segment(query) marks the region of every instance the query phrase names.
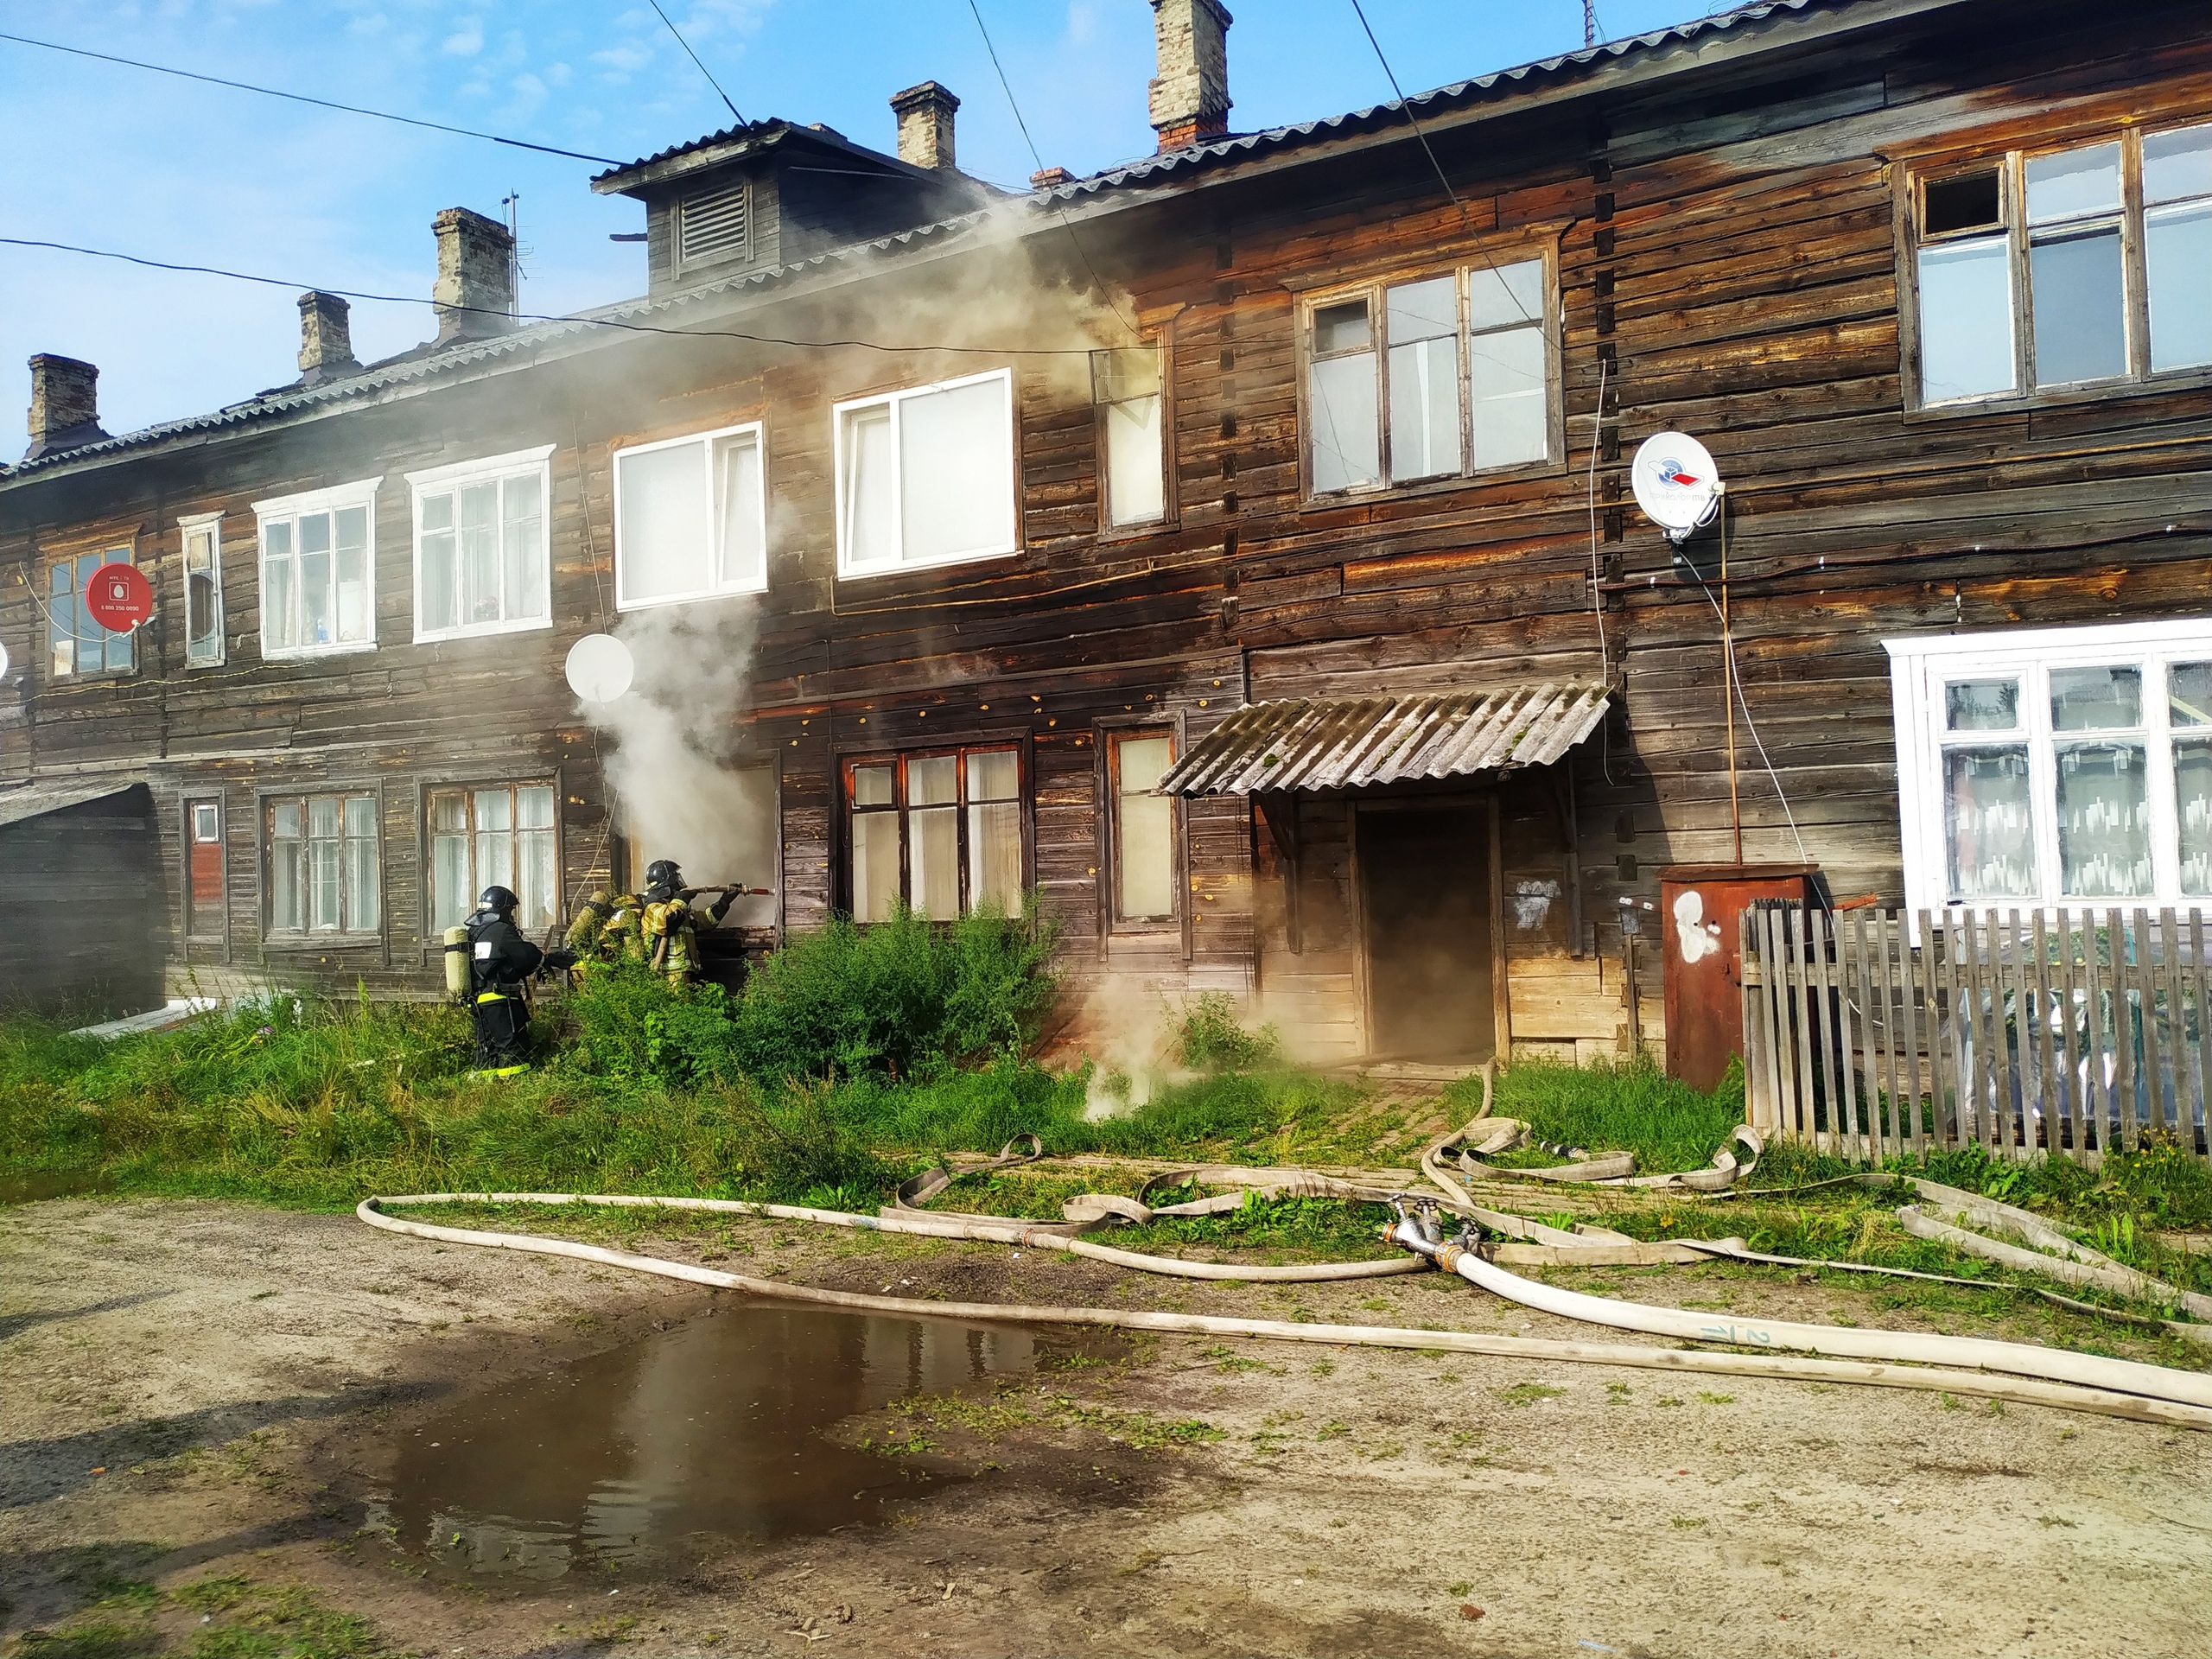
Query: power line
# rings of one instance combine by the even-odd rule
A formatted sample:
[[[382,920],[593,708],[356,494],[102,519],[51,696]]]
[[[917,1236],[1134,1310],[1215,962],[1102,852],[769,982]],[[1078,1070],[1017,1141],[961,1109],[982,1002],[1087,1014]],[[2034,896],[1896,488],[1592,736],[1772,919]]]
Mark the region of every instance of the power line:
[[[48,240],[0,236],[0,245],[51,250],[114,260],[150,269],[213,276],[268,286],[320,292],[353,300],[413,305],[438,303],[441,310],[493,317],[510,321],[561,323],[609,328],[623,332],[689,339],[728,339],[759,344],[810,349],[854,348],[890,354],[954,353],[1006,357],[1089,356],[1092,347],[1042,347],[937,343],[896,345],[861,339],[803,340],[734,330],[664,327],[575,314],[526,314],[487,308],[443,304],[419,296],[399,296],[338,289],[210,266],[159,261],[119,252]]]
[[[1452,185],[1407,99],[1369,21],[1360,0],[1351,0],[1351,6],[1384,72],[1399,105],[1447,196],[1459,213],[1463,230],[1468,227],[1469,212]],[[1523,321],[1538,321],[1529,313],[1485,252],[1481,256]]]
[[[728,109],[734,121],[741,125],[746,124],[743,118],[712,73],[709,70],[661,6],[658,0],[650,0],[653,10]]]
[[[570,150],[502,136],[284,91],[7,33],[0,32],[0,40],[200,82],[492,143],[536,152],[610,166],[625,164],[613,158]]]
[[[1043,172],[1045,164],[1027,127],[976,0],[969,0],[969,7],[1000,83],[1037,169]],[[1134,337],[1142,339],[1142,332],[1132,320],[1122,315],[1108,287],[1091,262],[1065,210],[1055,204],[1054,211],[1093,283],[1114,314]]]

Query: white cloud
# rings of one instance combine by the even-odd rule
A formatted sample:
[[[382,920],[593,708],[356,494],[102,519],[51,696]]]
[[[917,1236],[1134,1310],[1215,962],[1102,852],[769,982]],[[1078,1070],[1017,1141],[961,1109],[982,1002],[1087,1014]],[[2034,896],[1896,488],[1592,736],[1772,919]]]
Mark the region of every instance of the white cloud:
[[[485,38],[480,21],[469,19],[462,22],[455,30],[446,37],[442,44],[442,49],[446,54],[464,57],[473,57],[482,50]]]
[[[544,68],[543,78],[546,84],[556,88],[564,87],[570,83],[574,72],[567,62],[556,62]]]

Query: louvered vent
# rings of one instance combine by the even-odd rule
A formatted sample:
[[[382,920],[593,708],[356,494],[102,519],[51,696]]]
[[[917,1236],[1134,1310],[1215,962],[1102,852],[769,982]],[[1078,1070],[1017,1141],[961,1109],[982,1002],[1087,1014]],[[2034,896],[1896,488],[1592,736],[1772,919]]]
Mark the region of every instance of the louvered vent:
[[[748,232],[747,182],[741,181],[683,199],[679,206],[679,259],[685,263],[715,259],[745,251]]]

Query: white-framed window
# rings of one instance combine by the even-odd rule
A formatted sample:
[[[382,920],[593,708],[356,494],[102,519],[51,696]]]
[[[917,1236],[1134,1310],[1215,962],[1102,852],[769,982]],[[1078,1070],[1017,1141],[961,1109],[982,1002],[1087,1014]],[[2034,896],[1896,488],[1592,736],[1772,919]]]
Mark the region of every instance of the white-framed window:
[[[179,520],[182,540],[186,630],[186,664],[188,667],[221,665],[226,658],[221,563],[221,513],[189,515]]]
[[[763,429],[757,422],[616,450],[613,454],[617,609],[627,610],[722,594],[762,592],[766,587],[766,530]]]
[[[1906,222],[1916,281],[1916,397],[1922,405],[1980,403],[2029,394],[2149,380],[2172,372],[2212,369],[2212,123],[2148,132],[2132,129],[2060,147],[2018,149],[1921,170],[1912,177]]]
[[[1160,522],[1167,516],[1164,352],[1158,345],[1093,352],[1090,356],[1094,408],[1097,413],[1101,524],[1114,530]]]
[[[272,798],[264,801],[266,927],[271,935],[314,933],[377,934],[382,926],[378,798],[364,791]]]
[[[542,784],[500,785],[434,789],[427,801],[431,851],[433,932],[462,923],[475,908],[479,893],[493,884],[510,888],[519,899],[515,925],[527,936],[547,931],[560,911],[554,786]]]
[[[1012,372],[1000,370],[836,404],[833,409],[839,575],[849,577],[947,564],[1011,553],[1019,548]]]
[[[85,597],[94,573],[109,563],[135,564],[133,548],[127,544],[60,557],[48,567],[47,607],[49,674],[54,680],[124,674],[135,670],[135,632],[109,632],[92,614]]]
[[[1306,296],[1302,310],[1307,487],[1314,496],[1375,489],[1554,463],[1562,453],[1554,348],[1555,289],[1548,258],[1541,256],[1470,264],[1410,279],[1371,282]]]
[[[422,642],[550,626],[550,456],[555,446],[547,446],[407,474],[413,502],[414,639]]]
[[[2212,897],[2212,617],[2132,624],[1885,640],[1891,658],[1908,907],[2050,908],[2075,906],[2196,904]]]
[[[264,658],[283,658],[374,648],[374,582],[375,498],[383,479],[379,476],[328,488],[256,502],[260,559],[261,643]]]

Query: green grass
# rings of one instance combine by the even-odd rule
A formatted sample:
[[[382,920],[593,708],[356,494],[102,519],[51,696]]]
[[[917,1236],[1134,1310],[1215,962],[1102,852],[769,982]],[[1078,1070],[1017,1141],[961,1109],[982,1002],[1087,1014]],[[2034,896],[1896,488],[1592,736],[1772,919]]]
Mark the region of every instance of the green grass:
[[[393,1654],[364,1618],[330,1607],[315,1592],[300,1586],[263,1584],[240,1573],[195,1580],[164,1592],[149,1586],[131,1586],[128,1593],[111,1592],[51,1630],[25,1631],[18,1652],[42,1659],[122,1659],[181,1655],[192,1659],[391,1659]],[[183,1624],[182,1639],[164,1631],[163,1622]]]
[[[1632,1150],[1643,1173],[1686,1170],[1706,1166],[1745,1118],[1741,1074],[1735,1071],[1709,1096],[1666,1077],[1647,1059],[1632,1064],[1579,1067],[1548,1061],[1519,1061],[1497,1076],[1493,1115],[1526,1121],[1538,1139],[1592,1150]],[[1469,1117],[1480,1108],[1481,1080],[1468,1077],[1447,1087],[1444,1098]],[[1525,1161],[1556,1163],[1556,1157],[1537,1150]]]

